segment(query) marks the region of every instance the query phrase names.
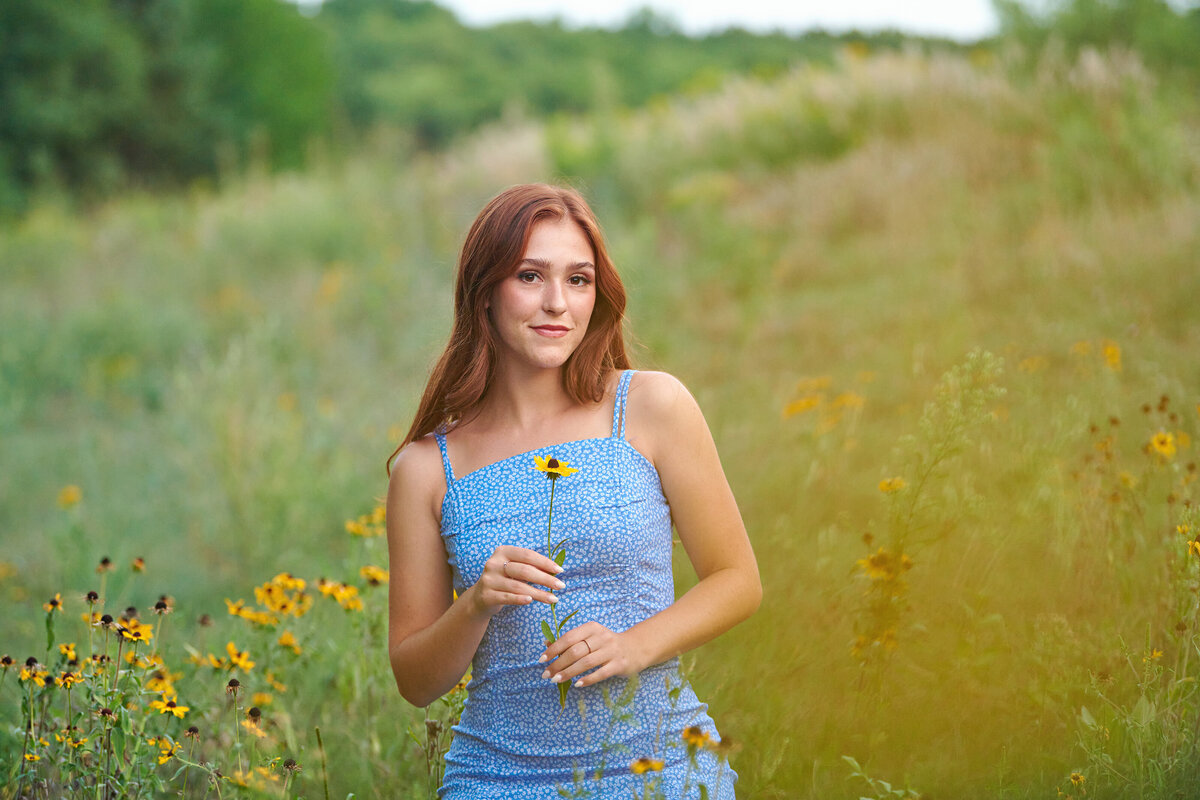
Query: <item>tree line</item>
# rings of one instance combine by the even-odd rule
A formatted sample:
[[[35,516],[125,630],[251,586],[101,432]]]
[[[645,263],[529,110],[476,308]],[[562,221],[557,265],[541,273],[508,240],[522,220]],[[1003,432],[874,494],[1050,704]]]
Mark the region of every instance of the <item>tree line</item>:
[[[0,0],[0,211],[21,209],[33,189],[47,186],[98,197],[131,186],[166,187],[242,166],[251,158],[278,168],[303,166],[310,143],[323,140],[335,150],[351,147],[379,127],[404,131],[413,148],[441,148],[462,133],[508,114],[542,115],[639,106],[657,96],[713,88],[728,74],[771,75],[799,61],[829,61],[844,45],[858,41],[873,49],[912,46],[966,47],[954,42],[907,38],[897,33],[752,33],[735,28],[701,37],[686,36],[671,20],[646,9],[633,14],[620,29],[571,29],[558,22],[512,22],[474,29],[431,0],[327,0],[314,10],[277,0]],[[1121,43],[1140,50],[1154,66],[1194,71],[1200,36],[1200,11],[1180,12],[1162,0],[1064,0],[1037,14],[1015,0],[996,0],[1007,35],[1035,45],[1054,34],[1067,38],[1069,46]]]

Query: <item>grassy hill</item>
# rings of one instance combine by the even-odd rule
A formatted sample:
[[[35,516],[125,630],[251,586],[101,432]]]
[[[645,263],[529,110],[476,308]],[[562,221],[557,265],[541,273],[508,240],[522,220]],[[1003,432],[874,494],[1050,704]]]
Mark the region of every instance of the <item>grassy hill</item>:
[[[342,521],[368,512],[385,489],[383,460],[407,425],[428,368],[447,334],[455,251],[475,211],[508,184],[567,176],[593,199],[630,292],[630,327],[640,365],[679,374],[705,409],[760,560],[767,597],[757,617],[695,654],[692,678],[724,733],[738,742],[739,795],[756,798],[857,797],[869,791],[841,758],[852,755],[869,775],[937,797],[1044,797],[1079,773],[1092,797],[1168,797],[1196,781],[1197,568],[1187,544],[1195,519],[1200,347],[1200,142],[1195,101],[1119,54],[1042,59],[1035,71],[1015,70],[1005,56],[874,55],[847,50],[832,68],[800,67],[770,80],[731,79],[711,93],[661,100],[644,110],[492,126],[447,153],[411,158],[384,142],[348,162],[275,177],[254,171],[177,196],[127,196],[81,216],[44,206],[0,232],[0,597],[13,612],[0,619],[0,652],[34,653],[43,641],[41,601],[62,591],[72,625],[104,555],[123,567],[106,579],[114,608],[171,594],[179,610],[164,641],[169,662],[246,639],[266,653],[278,633],[247,631],[223,606],[279,572],[360,583],[367,608],[358,618],[328,612],[306,628],[305,658],[275,657],[292,688],[275,699],[281,741],[303,762],[307,797],[321,792],[313,724],[323,727],[334,794],[385,797],[424,783],[425,761],[404,731],[422,720],[392,690],[382,643],[382,596],[357,578],[363,560],[386,566],[382,541],[347,536]],[[0,684],[1,754],[21,752],[13,682]],[[693,580],[680,549],[678,586]],[[144,575],[123,568],[143,556]]]

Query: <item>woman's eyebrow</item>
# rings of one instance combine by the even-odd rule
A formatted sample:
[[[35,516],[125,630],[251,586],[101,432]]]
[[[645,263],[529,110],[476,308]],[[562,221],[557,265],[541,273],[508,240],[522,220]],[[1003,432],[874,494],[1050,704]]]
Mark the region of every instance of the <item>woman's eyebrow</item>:
[[[520,264],[526,264],[544,269],[549,269],[553,266],[550,261],[540,258],[523,258]],[[594,264],[589,261],[581,261],[568,264],[568,269],[590,268],[595,269]]]

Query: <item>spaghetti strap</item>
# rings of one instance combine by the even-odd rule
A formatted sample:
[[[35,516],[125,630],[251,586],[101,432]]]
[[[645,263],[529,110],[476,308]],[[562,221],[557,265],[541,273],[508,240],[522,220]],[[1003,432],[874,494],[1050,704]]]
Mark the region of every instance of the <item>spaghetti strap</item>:
[[[612,438],[624,438],[625,424],[625,408],[630,381],[635,370],[629,369],[623,372],[617,389],[614,408],[612,434]]]
[[[445,434],[439,431],[435,431],[434,436],[440,450],[442,459],[447,486],[448,489],[455,481],[455,477],[446,446]]]

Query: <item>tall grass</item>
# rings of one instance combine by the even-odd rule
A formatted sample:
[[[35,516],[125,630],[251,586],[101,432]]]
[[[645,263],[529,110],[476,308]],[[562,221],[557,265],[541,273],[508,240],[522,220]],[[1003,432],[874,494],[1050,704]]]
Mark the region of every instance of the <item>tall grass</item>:
[[[204,612],[231,626],[224,605],[280,571],[350,580],[358,552],[341,525],[384,491],[382,461],[406,426],[428,367],[447,331],[455,246],[485,199],[512,182],[568,176],[593,197],[630,290],[635,352],[643,364],[680,374],[704,406],[761,563],[767,599],[757,617],[698,652],[692,678],[724,733],[738,742],[739,793],[756,798],[857,796],[863,777],[939,796],[1040,797],[1055,789],[1098,796],[1166,797],[1193,776],[1197,703],[1185,691],[1198,662],[1186,537],[1175,531],[1192,501],[1198,413],[1200,166],[1196,103],[1156,81],[1127,56],[1086,53],[1073,64],[1049,56],[1032,72],[1010,70],[1005,57],[846,56],[833,70],[798,69],[769,82],[732,81],[708,96],[667,99],[645,112],[495,128],[449,154],[399,161],[385,149],[302,175],[247,174],[179,197],[132,196],[80,215],[44,207],[0,233],[0,597],[12,611],[0,618],[0,653],[37,649],[45,597],[89,589],[99,557],[147,560],[140,583],[111,589],[120,607],[172,594],[182,629]],[[386,797],[423,781],[425,756],[403,733],[424,718],[391,691],[378,621],[366,634],[332,622],[321,633],[327,653],[359,647],[364,665],[351,680],[330,666],[294,669],[296,715],[323,727],[334,794]],[[925,482],[902,549],[911,562],[871,660],[856,656],[873,582],[862,562],[890,541],[896,505],[917,488],[913,465],[932,452],[919,422],[950,391],[942,377],[978,348],[1004,364],[989,380],[1006,390]],[[16,725],[13,684],[0,684],[0,716]],[[67,484],[80,486],[82,502],[63,512],[57,494]],[[298,736],[296,758],[312,770],[316,744]],[[5,759],[22,745],[10,730],[0,740]],[[1172,457],[1152,448],[1158,433],[1172,435]],[[679,588],[693,579],[680,551]]]

